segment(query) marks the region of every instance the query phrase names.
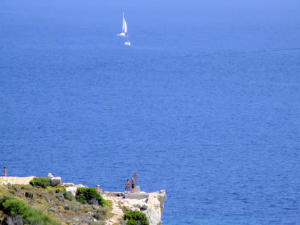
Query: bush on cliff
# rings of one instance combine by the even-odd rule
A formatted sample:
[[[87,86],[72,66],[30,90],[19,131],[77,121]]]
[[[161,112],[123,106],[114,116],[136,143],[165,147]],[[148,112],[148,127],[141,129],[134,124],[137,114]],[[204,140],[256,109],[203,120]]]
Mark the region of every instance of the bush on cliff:
[[[149,223],[146,216],[143,212],[137,211],[129,211],[124,214],[123,218],[126,222],[126,225],[149,225]]]
[[[106,201],[100,194],[96,188],[92,187],[81,187],[83,188],[78,188],[76,194],[76,199],[80,202],[84,204],[89,203],[89,204],[93,204],[95,202],[102,206],[106,205]]]
[[[11,223],[11,221],[18,221],[23,223],[21,224],[29,224],[48,225],[58,225],[58,223],[54,221],[48,216],[46,215],[41,211],[36,210],[20,200],[15,198],[9,197],[3,197],[0,201],[0,210],[2,210],[7,216],[7,223]]]
[[[64,198],[70,201],[72,201],[74,198],[74,196],[70,193],[66,191],[63,191],[63,194]]]
[[[32,186],[45,188],[49,186],[50,186],[51,183],[49,178],[43,177],[40,177],[36,178],[32,178],[34,179],[30,181],[30,183]]]

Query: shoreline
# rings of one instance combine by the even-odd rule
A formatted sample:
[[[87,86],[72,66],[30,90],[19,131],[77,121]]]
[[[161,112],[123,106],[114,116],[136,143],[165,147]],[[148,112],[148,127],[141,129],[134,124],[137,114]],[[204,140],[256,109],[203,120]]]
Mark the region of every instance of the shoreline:
[[[145,213],[150,225],[162,225],[162,217],[164,209],[164,203],[166,200],[166,190],[161,190],[159,191],[149,193],[141,191],[133,192],[113,192],[105,191],[100,193],[105,200],[110,200],[112,203],[112,217],[106,220],[106,225],[111,225],[120,224],[125,211],[139,211]],[[65,189],[68,193],[75,197],[78,188],[87,187],[87,186],[80,184],[67,183],[63,183],[61,177],[53,177],[52,174],[48,174],[48,178],[49,178],[51,182],[51,186],[55,187],[59,185]],[[35,176],[23,177],[1,176],[0,179],[0,188],[4,186],[12,185],[30,185],[30,181],[35,178]]]

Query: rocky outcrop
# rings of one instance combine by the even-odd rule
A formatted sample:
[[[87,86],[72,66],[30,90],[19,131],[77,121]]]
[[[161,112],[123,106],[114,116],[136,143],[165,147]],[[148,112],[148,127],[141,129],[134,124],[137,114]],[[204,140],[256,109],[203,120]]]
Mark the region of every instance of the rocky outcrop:
[[[151,193],[141,192],[130,193],[118,192],[106,192],[102,193],[103,197],[108,200],[111,200],[113,206],[112,210],[113,216],[106,221],[106,225],[120,224],[125,211],[140,211],[146,214],[148,220],[151,225],[160,225],[164,208],[164,203],[166,199],[166,193],[164,189],[160,191]],[[51,181],[51,185],[55,186],[58,184],[62,184],[66,189],[69,192],[75,197],[78,186],[79,187],[87,187],[80,184],[76,185],[72,183],[62,183],[61,177],[55,177],[51,174],[48,174],[48,177]],[[28,185],[30,181],[35,177],[33,176],[29,177],[0,177],[0,185],[15,184],[24,185]],[[137,187],[136,191],[140,189]],[[26,197],[29,198],[30,196]]]
[[[51,174],[53,173],[48,173],[48,177],[50,180],[51,186],[55,187],[56,186],[62,183],[62,178],[60,177],[55,177]]]
[[[65,183],[63,184],[65,187],[67,192],[71,193],[74,197],[75,196],[77,191],[77,188],[82,187],[88,187],[81,184],[76,185],[72,183]]]
[[[146,214],[148,220],[151,225],[157,225],[161,224],[161,220],[164,207],[164,202],[166,199],[166,194],[165,190],[162,190],[158,192],[148,193],[143,192],[137,193],[119,193],[105,192],[103,195],[104,198],[112,201],[113,205],[112,213],[115,215],[107,221],[107,225],[118,224],[123,215],[125,211],[140,211]]]

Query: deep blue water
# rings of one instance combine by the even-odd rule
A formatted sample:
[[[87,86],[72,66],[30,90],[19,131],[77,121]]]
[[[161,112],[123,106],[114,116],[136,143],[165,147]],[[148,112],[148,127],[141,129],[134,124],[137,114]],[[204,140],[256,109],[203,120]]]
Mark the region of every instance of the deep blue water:
[[[191,1],[142,1],[50,0],[0,0],[0,166],[7,165],[9,175],[24,176],[45,176],[49,172],[62,177],[65,182],[81,183],[92,186],[100,183],[105,190],[123,191],[126,178],[136,171],[140,174],[139,182],[142,189],[148,192],[166,188],[167,198],[163,220],[164,225],[190,224],[195,225],[231,225],[300,224],[300,2],[295,0],[279,1],[239,1],[235,0]],[[123,9],[127,17],[132,47],[126,48],[117,34],[121,28],[121,18]]]

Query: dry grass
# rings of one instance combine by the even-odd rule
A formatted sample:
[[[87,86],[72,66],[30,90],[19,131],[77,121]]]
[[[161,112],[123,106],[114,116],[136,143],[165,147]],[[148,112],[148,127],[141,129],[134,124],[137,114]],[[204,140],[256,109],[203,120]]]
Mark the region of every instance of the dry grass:
[[[69,196],[65,194],[65,189],[63,186],[42,188],[34,187],[30,185],[8,185],[4,186],[0,186],[0,198],[4,196],[8,196],[12,197],[17,198],[28,204],[34,208],[43,212],[56,220],[61,221],[61,224],[89,225],[94,224],[99,224],[103,223],[105,219],[109,218],[111,216],[111,203],[108,203],[106,207],[103,207],[94,205],[82,204],[77,201]],[[4,219],[6,215],[5,215],[0,210],[0,224]],[[102,217],[97,217],[100,219],[96,221],[97,216],[101,212]]]

